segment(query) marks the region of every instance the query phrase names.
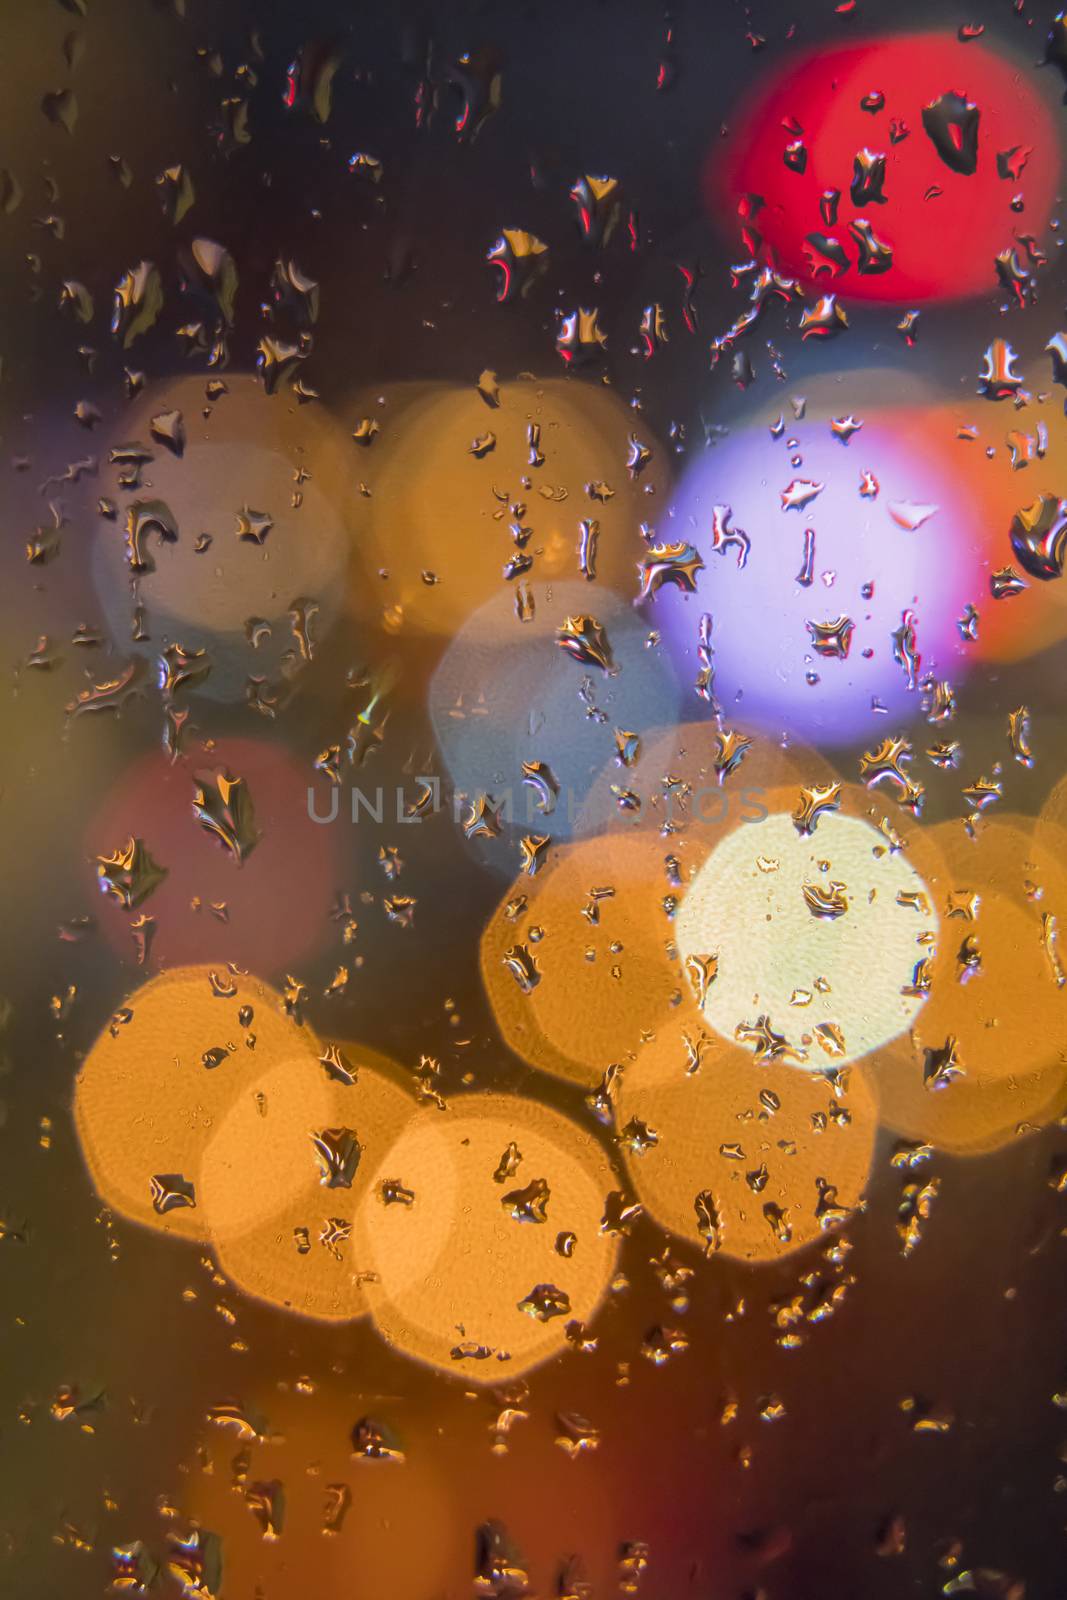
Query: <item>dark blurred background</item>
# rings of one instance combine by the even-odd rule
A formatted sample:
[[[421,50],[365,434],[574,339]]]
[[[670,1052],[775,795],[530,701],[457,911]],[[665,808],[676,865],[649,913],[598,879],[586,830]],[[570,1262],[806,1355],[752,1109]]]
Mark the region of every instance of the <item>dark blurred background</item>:
[[[321,286],[313,352],[299,375],[351,429],[377,391],[402,381],[471,386],[482,371],[560,377],[554,310],[596,303],[611,337],[600,369],[660,441],[684,423],[691,449],[703,448],[705,421],[728,427],[736,394],[726,365],[709,370],[708,343],[738,312],[726,267],[742,249],[705,214],[699,174],[757,75],[797,50],[862,32],[984,23],[984,44],[1012,55],[1055,108],[1059,81],[1033,70],[1051,17],[1027,3],[858,0],[857,5],[579,3],[351,6],[332,0],[48,0],[32,7],[8,3],[0,76],[0,162],[21,184],[22,202],[0,220],[0,422],[4,535],[0,604],[6,651],[0,844],[6,911],[0,1196],[3,1335],[0,1365],[0,1590],[18,1600],[103,1594],[113,1576],[110,1549],[139,1539],[159,1554],[168,1528],[194,1519],[223,1536],[226,1600],[371,1595],[428,1600],[471,1593],[478,1526],[503,1521],[539,1594],[556,1594],[563,1561],[577,1554],[597,1595],[617,1593],[621,1546],[646,1541],[645,1600],[768,1594],[786,1600],[931,1595],[971,1568],[978,1593],[1063,1596],[1067,1430],[1053,1397],[1065,1385],[1062,1202],[1047,1181],[1065,1137],[1057,1124],[974,1160],[935,1157],[942,1197],[919,1251],[903,1261],[894,1228],[900,1185],[881,1137],[865,1211],[847,1228],[855,1286],[844,1309],[791,1352],[777,1346],[772,1308],[820,1264],[817,1250],[753,1270],[671,1246],[694,1269],[686,1353],[659,1369],[636,1354],[646,1330],[673,1316],[652,1265],[666,1238],[642,1220],[624,1247],[622,1285],[599,1316],[599,1350],[535,1371],[505,1453],[492,1448],[501,1401],[401,1359],[364,1323],[336,1328],[303,1322],[242,1298],[214,1275],[202,1252],[108,1218],[83,1167],[69,1111],[78,1058],[142,975],[130,946],[60,940],[59,924],[99,910],[86,826],[122,798],[129,768],[159,748],[159,703],[149,694],[112,716],[64,717],[88,670],[69,638],[79,624],[103,625],[89,559],[108,474],[41,488],[123,431],[126,363],[158,381],[207,369],[180,353],[177,249],[195,235],[224,242],[242,276],[227,377],[252,370],[273,261],[292,256]],[[419,830],[334,829],[335,892],[381,896],[378,847],[398,842],[418,920],[406,931],[367,906],[362,962],[339,1009],[318,999],[339,958],[332,925],[273,966],[269,945],[291,914],[283,899],[265,903],[262,976],[279,985],[295,970],[324,1029],[383,1048],[406,1067],[437,1056],[446,1086],[527,1087],[534,1074],[501,1045],[478,980],[477,937],[507,878],[443,816]],[[352,717],[346,675],[402,665],[374,778],[406,783],[434,757],[425,688],[448,639],[390,630],[365,569],[354,568],[354,596],[276,721],[263,725],[241,700],[195,702],[201,738],[268,737],[305,771]],[[976,766],[1002,757],[1006,712],[1024,700],[1044,719],[1041,761],[1013,778],[1011,809],[1034,816],[1062,771],[1062,648],[986,673],[955,726]],[[912,366],[950,391],[972,380],[997,321],[993,296],[929,312]],[[231,1396],[265,1415],[276,1438],[253,1446],[252,1476],[285,1481],[288,1521],[278,1545],[267,1544],[231,1482],[239,1442],[206,1424],[208,1408]],[[618,175],[639,246],[588,252],[565,195],[580,172]],[[168,298],[157,326],[124,354],[104,327],[116,279],[142,257],[158,263]],[[485,253],[504,226],[526,227],[551,245],[551,270],[526,299],[498,307]],[[328,121],[284,105],[287,68],[321,47],[337,51]],[[888,313],[859,311],[835,362],[847,371],[904,360]],[[403,1465],[350,1459],[350,1427],[368,1412],[389,1421],[407,1456]],[[156,174],[178,162],[193,176],[195,207],[176,227],[158,204]],[[600,1449],[570,1461],[554,1443],[559,1410],[581,1412],[601,1429]],[[636,337],[642,307],[658,300],[672,315],[674,336],[646,366]],[[456,138],[466,75],[475,119],[493,67],[500,71],[500,105],[474,138]],[[830,362],[830,354],[782,339],[790,393]],[[340,1537],[320,1534],[324,1485],[349,1482],[353,1506]],[[44,566],[26,563],[25,544],[62,507],[61,554]],[[97,310],[83,331],[56,310],[63,280],[85,284]],[[679,265],[699,263],[698,332],[683,330]],[[913,1395],[953,1419],[946,1431],[916,1431],[900,1403]],[[1064,274],[1052,263],[1033,349],[1050,337]],[[63,1384],[104,1401],[63,1422],[49,1412]],[[78,106],[72,131],[42,112],[42,97],[72,89]],[[766,359],[747,403],[783,404]],[[98,682],[127,646],[107,636],[88,669]],[[383,162],[380,186],[347,170],[359,150]],[[581,1117],[579,1090],[540,1083],[539,1092]],[[955,814],[959,795],[931,787],[929,817]],[[42,634],[57,658],[49,671],[26,666]],[[82,399],[102,413],[90,434],[72,416]],[[761,1417],[768,1395],[781,1397],[783,1420]],[[263,827],[286,829],[285,797]],[[290,392],[274,402],[303,426]],[[859,379],[843,410],[869,400]]]

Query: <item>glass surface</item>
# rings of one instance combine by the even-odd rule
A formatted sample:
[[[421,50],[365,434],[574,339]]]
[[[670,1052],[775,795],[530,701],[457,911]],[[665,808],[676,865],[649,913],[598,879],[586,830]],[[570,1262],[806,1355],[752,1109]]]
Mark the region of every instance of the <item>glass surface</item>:
[[[0,1592],[22,1600],[114,1594],[269,1600],[311,1597],[783,1600],[952,1594],[1054,1600],[1063,1593],[1067,1038],[1066,337],[1061,211],[1067,22],[1026,1],[513,5],[251,0],[47,0],[6,9],[0,104],[4,719],[0,1174]]]

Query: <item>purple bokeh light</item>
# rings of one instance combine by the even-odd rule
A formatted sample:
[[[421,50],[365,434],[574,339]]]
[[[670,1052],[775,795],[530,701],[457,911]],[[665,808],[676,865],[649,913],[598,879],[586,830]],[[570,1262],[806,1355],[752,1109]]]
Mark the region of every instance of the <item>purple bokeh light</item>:
[[[898,411],[865,418],[846,443],[831,430],[829,419],[785,423],[779,438],[769,442],[766,425],[751,424],[693,460],[656,535],[664,543],[692,542],[705,562],[693,594],[666,583],[647,604],[648,620],[661,629],[685,682],[695,684],[699,670],[700,616],[711,613],[715,698],[726,719],[827,744],[884,735],[921,712],[923,679],[931,675],[957,682],[967,670],[967,647],[957,623],[967,605],[989,602],[979,552],[980,506],[937,446],[924,451],[915,414]],[[845,658],[819,654],[809,626],[845,618],[853,622]],[[910,614],[919,664],[910,673],[893,638]],[[744,531],[748,544],[727,541],[716,550],[715,522],[721,528]],[[808,529],[814,533],[809,583],[801,582]],[[803,505],[785,505],[785,499],[805,500],[808,491],[788,487],[804,483],[823,486]]]

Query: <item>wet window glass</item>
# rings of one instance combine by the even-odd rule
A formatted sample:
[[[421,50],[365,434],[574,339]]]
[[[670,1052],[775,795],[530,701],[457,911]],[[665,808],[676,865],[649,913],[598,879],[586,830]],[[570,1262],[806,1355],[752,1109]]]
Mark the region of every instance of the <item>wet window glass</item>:
[[[771,0],[350,4],[335,0],[44,0],[9,10],[0,78],[0,420],[4,934],[0,970],[0,1590],[5,1595],[261,1600],[387,1594],[394,1600],[800,1600],[936,1596],[1052,1600],[1062,1594],[1067,1503],[1067,1132],[1067,293],[1062,262],[1067,20],[1028,0]]]

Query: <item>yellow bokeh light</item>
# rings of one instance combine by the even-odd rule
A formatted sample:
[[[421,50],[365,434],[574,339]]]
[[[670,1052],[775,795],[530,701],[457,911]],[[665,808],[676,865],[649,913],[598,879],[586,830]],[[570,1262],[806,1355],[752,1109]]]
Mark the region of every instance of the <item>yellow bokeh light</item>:
[[[147,1226],[184,1237],[205,1239],[209,1228],[197,1192],[202,1156],[228,1108],[266,1069],[300,1055],[314,1063],[320,1049],[313,1033],[284,1014],[281,997],[256,979],[219,967],[177,967],[137,989],[94,1043],[80,1069],[75,1083],[74,1112],[83,1153],[101,1196],[115,1212]],[[196,1204],[185,1204],[177,1187],[153,1198],[153,1179],[178,1178],[191,1187]]]
[[[520,548],[534,557],[530,578],[539,582],[578,578],[579,523],[584,519],[599,522],[596,590],[608,585],[629,597],[637,592],[637,564],[643,549],[636,528],[662,505],[668,481],[667,458],[641,417],[608,387],[579,379],[524,379],[499,384],[499,405],[488,406],[478,389],[414,383],[399,385],[354,401],[351,416],[373,416],[381,430],[352,467],[368,491],[359,518],[358,553],[364,568],[351,600],[356,615],[382,617],[392,630],[452,634],[473,611],[506,587],[502,569]],[[652,461],[634,482],[628,477],[627,460],[632,433],[653,448]],[[611,496],[590,497],[586,485],[607,484]],[[518,545],[512,527],[531,530]]]
[[[330,1080],[319,1061],[295,1060],[278,1064],[246,1088],[221,1122],[204,1156],[201,1179],[202,1201],[221,1268],[244,1292],[303,1315],[332,1320],[352,1319],[367,1311],[364,1267],[352,1238],[360,1208],[373,1203],[373,1175],[414,1109],[414,1099],[387,1076],[380,1059],[357,1045],[343,1046],[343,1055],[358,1071],[354,1084]],[[355,1142],[359,1162],[333,1186],[326,1182],[314,1140],[333,1135],[334,1148]]]
[[[408,1124],[372,1177],[373,1195],[360,1214],[356,1237],[358,1256],[375,1273],[367,1288],[375,1323],[386,1340],[404,1352],[474,1383],[497,1384],[528,1370],[567,1348],[567,1325],[591,1320],[613,1276],[618,1249],[616,1235],[602,1226],[607,1197],[618,1185],[606,1156],[593,1138],[555,1111],[518,1097],[479,1093],[454,1100],[446,1112],[428,1108]],[[409,1204],[386,1203],[378,1191],[382,1182],[401,1183],[413,1197]]]
[[[599,1081],[608,1065],[637,1048],[643,1031],[654,1028],[682,994],[682,972],[672,957],[672,930],[664,903],[672,892],[666,861],[670,847],[655,836],[607,835],[559,847],[536,877],[518,879],[488,922],[481,944],[481,973],[505,1042],[526,1060],[545,1071],[590,1086]]]
[[[835,1082],[788,1064],[756,1062],[750,1053],[707,1032],[695,1011],[665,1027],[624,1072],[616,1110],[616,1125],[630,1175],[644,1207],[661,1226],[691,1242],[735,1259],[753,1262],[773,1260],[803,1247],[843,1220],[862,1200],[873,1151],[878,1105],[869,1072],[857,1066],[846,1068]]]

